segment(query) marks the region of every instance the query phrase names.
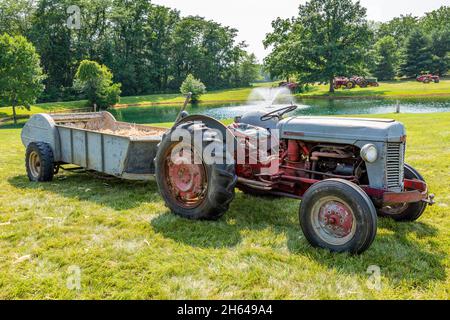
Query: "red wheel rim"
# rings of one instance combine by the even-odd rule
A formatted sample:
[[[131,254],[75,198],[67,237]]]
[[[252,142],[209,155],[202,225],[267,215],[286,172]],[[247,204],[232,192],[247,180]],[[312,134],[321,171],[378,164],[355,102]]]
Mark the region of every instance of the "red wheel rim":
[[[312,209],[311,221],[318,236],[324,241],[333,245],[343,245],[352,239],[356,232],[356,220],[352,209],[345,203],[336,197],[330,196],[321,199],[315,203]]]
[[[207,183],[207,177],[205,168],[203,164],[197,164],[193,163],[193,150],[186,147],[174,152],[172,147],[166,156],[165,167],[165,179],[168,189],[170,195],[181,207],[190,209],[199,206],[203,201],[206,195]]]

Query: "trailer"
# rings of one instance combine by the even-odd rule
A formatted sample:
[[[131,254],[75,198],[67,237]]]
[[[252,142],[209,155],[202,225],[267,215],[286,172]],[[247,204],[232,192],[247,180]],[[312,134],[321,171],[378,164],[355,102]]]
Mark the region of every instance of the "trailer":
[[[21,136],[23,144],[26,148],[26,166],[29,179],[33,181],[51,181],[54,174],[58,172],[60,167],[71,164],[79,168],[95,171],[125,179],[134,180],[149,180],[153,179],[155,172],[153,160],[156,156],[157,146],[163,135],[167,130],[163,128],[140,125],[117,121],[111,113],[105,111],[90,113],[52,114],[44,113],[33,115],[23,128]]]

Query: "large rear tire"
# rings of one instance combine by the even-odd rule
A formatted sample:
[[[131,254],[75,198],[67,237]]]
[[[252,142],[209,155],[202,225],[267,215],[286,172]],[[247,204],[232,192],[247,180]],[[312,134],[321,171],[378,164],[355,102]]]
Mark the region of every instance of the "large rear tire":
[[[384,217],[389,217],[397,221],[401,221],[408,222],[417,220],[421,216],[425,210],[427,205],[425,202],[417,202],[413,203],[407,203],[390,206],[381,207],[378,211],[378,215]],[[421,175],[418,171],[411,166],[405,163],[404,168],[404,174],[406,179],[416,179],[425,182],[424,178]]]
[[[54,157],[52,149],[50,145],[46,143],[42,142],[32,142],[27,146],[26,153],[26,167],[27,175],[30,181],[37,182],[45,182],[52,181],[54,173]]]
[[[234,198],[234,189],[237,181],[234,162],[229,164],[231,158],[226,149],[226,144],[214,137],[208,127],[202,123],[187,122],[182,124],[163,136],[162,140],[158,147],[158,151],[155,159],[156,179],[160,192],[167,206],[176,214],[189,219],[217,220],[227,211],[231,202]],[[181,141],[172,141],[171,136],[176,129],[186,129],[193,142],[196,135],[201,135],[202,139],[201,146]],[[222,157],[223,164],[218,163],[208,164],[203,157],[203,150],[216,143],[220,147],[221,155],[216,153],[215,158]],[[194,154],[201,160],[199,164],[191,163],[183,164],[181,160],[189,158],[191,160]]]
[[[330,179],[318,182],[309,188],[305,194],[301,203],[299,215],[301,227],[306,238],[312,246],[317,247],[326,248],[333,252],[348,252],[354,254],[359,254],[365,251],[371,244],[375,237],[377,229],[377,221],[376,210],[372,202],[366,193],[358,186],[345,180],[339,179]]]

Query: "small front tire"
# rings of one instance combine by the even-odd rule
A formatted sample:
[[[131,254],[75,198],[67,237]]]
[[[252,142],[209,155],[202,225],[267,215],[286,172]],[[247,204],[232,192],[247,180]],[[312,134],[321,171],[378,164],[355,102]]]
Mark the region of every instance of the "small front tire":
[[[319,182],[310,187],[305,194],[301,203],[299,215],[301,227],[306,238],[312,246],[328,249],[333,252],[348,252],[354,254],[359,254],[365,251],[371,244],[375,237],[377,229],[377,221],[376,210],[372,202],[366,193],[358,186],[345,180],[339,179],[327,179]]]

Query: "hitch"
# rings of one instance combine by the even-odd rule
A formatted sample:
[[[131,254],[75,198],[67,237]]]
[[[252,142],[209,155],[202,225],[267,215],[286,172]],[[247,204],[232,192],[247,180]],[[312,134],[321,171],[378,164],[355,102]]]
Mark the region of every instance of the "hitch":
[[[434,197],[435,199],[435,195],[433,194],[429,194],[429,196],[427,198],[422,200],[422,201],[427,203],[430,207],[431,206],[435,204]]]

